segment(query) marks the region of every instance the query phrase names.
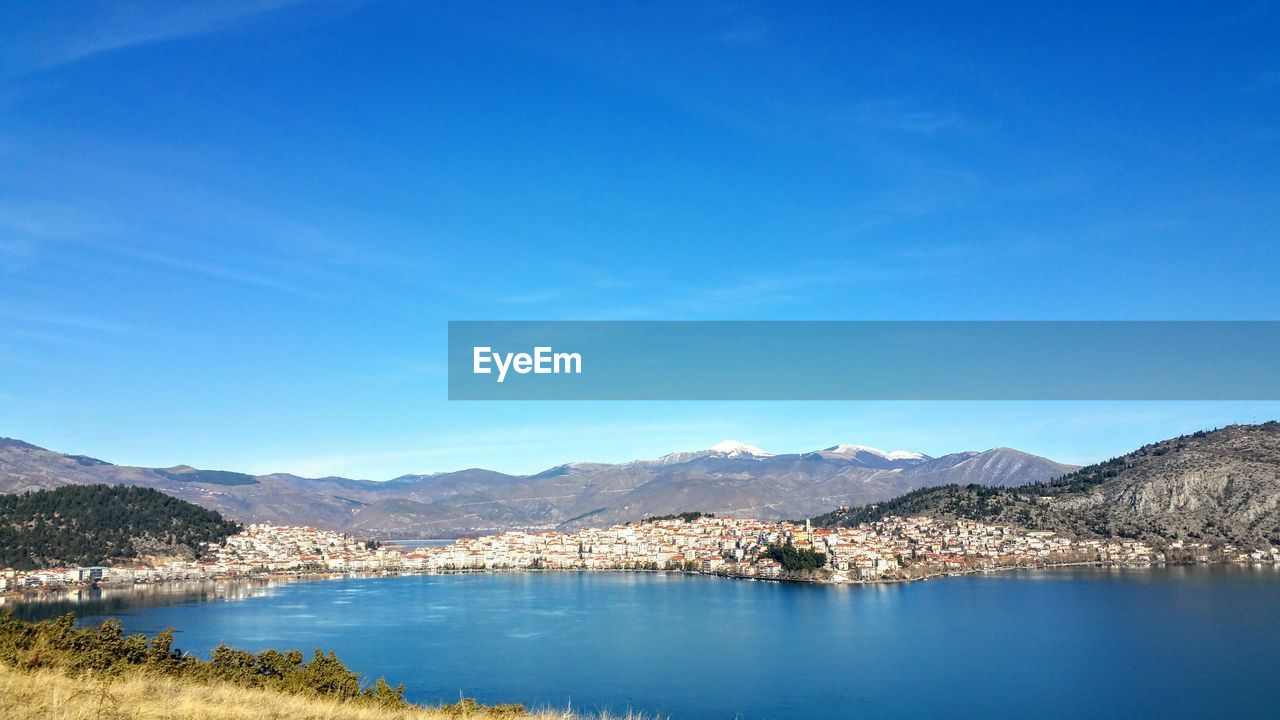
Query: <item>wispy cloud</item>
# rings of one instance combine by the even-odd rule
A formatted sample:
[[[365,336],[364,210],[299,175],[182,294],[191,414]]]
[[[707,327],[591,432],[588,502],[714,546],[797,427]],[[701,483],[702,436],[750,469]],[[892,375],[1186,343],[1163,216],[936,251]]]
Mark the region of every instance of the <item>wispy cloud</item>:
[[[391,257],[374,243],[352,241],[340,230],[318,226],[261,206],[252,199],[231,193],[216,181],[202,176],[199,169],[223,159],[214,151],[178,151],[152,146],[100,144],[79,152],[36,142],[16,153],[15,166],[30,180],[23,196],[0,201],[0,272],[8,266],[24,271],[39,263],[61,263],[93,256],[105,261],[120,259],[129,271],[191,275],[311,298],[337,297],[345,292],[354,295],[354,286],[368,276],[352,270],[393,267],[404,272],[411,264]],[[125,157],[150,159],[126,163]]]
[[[12,320],[38,326],[52,326],[110,334],[134,334],[137,330],[127,325],[92,317],[77,315],[36,312],[28,312],[16,309],[0,308],[0,316]]]
[[[8,228],[13,234],[8,240],[0,242],[0,253],[21,256],[27,268],[36,261],[42,246],[71,246],[99,254],[115,256],[176,270],[195,273],[212,278],[282,291],[297,292],[296,288],[268,275],[218,263],[156,251],[120,238],[127,234],[133,236],[144,234],[144,230],[107,218],[99,219],[74,207],[37,205],[33,209],[22,211],[9,206],[0,206],[0,227]]]
[[[136,328],[117,322],[89,316],[43,311],[27,311],[0,306],[0,361],[9,364],[18,364],[50,370],[51,366],[47,356],[31,356],[35,344],[56,346],[60,349],[86,349],[98,351],[124,337],[135,338],[144,334]]]
[[[723,24],[715,28],[710,34],[711,41],[718,44],[755,46],[767,42],[770,36],[768,24],[760,17],[740,12],[731,12],[725,20]]]
[[[820,273],[822,274],[766,275],[746,278],[738,283],[702,289],[685,299],[693,306],[720,307],[787,303],[796,301],[816,289],[847,284],[851,279],[838,273]]]
[[[833,276],[760,276],[743,278],[737,282],[702,288],[682,288],[674,295],[651,296],[649,301],[616,307],[600,307],[590,312],[578,314],[580,319],[599,320],[688,319],[694,317],[730,317],[742,311],[795,303],[812,297],[818,287],[839,285],[841,280]]]
[[[417,383],[429,379],[444,378],[447,374],[447,365],[442,362],[425,361],[420,358],[413,357],[409,358],[390,358],[369,360],[369,367],[356,376],[357,381],[371,385],[397,385],[407,383]]]
[[[478,278],[469,278],[464,282],[441,282],[436,287],[444,293],[478,306],[493,304],[506,306],[517,305],[537,306],[544,312],[552,306],[581,308],[585,304],[599,302],[600,298],[616,296],[623,292],[642,288],[644,283],[622,271],[602,268],[593,264],[578,262],[568,258],[537,258],[521,264],[520,271],[511,276],[498,276],[489,272]]]
[[[566,290],[562,288],[542,288],[525,292],[493,297],[493,301],[503,304],[539,304],[559,299],[565,296]]]
[[[926,136],[931,136],[946,130],[962,129],[965,125],[962,116],[956,112],[921,108],[903,99],[878,99],[865,101],[855,105],[849,113],[851,118],[855,123],[868,128]]]
[[[4,343],[0,343],[0,366],[18,366],[30,368],[36,368],[43,371],[55,370],[69,372],[71,371],[52,365],[44,359],[38,359],[29,357],[16,353],[5,347]],[[6,396],[0,395],[1,398]]]
[[[14,233],[37,238],[54,239],[95,235],[107,232],[116,233],[129,229],[117,222],[82,213],[78,208],[64,203],[51,203],[28,200],[20,205],[12,202],[0,203],[0,228],[9,229],[11,237]]]
[[[39,16],[46,19],[39,28],[29,26],[37,13],[10,11],[7,50],[0,55],[8,69],[20,72],[44,69],[70,64],[101,53],[233,29],[275,11],[311,0],[221,0],[177,3],[140,0],[107,0],[87,3],[59,3],[57,8],[45,7]]]
[[[613,308],[602,308],[586,319],[683,319],[693,317],[729,318],[741,313],[809,303],[829,307],[831,297],[845,292],[931,276],[952,265],[956,255],[970,255],[969,249],[960,247],[950,248],[922,247],[918,256],[892,250],[854,262],[842,261],[802,267],[791,273],[760,272],[743,274],[726,282],[701,286],[676,284],[675,289],[653,298],[649,303]]]
[[[99,248],[130,259],[137,260],[181,271],[191,272],[219,280],[224,280],[260,288],[299,294],[310,295],[300,289],[275,277],[248,270],[189,257],[173,255],[137,248],[119,245],[100,245]]]

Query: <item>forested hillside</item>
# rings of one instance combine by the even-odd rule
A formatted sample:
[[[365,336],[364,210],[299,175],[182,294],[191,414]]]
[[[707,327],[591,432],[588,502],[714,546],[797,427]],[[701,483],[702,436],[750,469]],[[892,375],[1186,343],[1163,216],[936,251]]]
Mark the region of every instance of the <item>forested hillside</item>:
[[[148,556],[195,556],[205,542],[218,542],[239,530],[239,525],[212,511],[147,488],[100,485],[86,485],[0,496],[0,566],[27,569],[67,565],[93,565]]]

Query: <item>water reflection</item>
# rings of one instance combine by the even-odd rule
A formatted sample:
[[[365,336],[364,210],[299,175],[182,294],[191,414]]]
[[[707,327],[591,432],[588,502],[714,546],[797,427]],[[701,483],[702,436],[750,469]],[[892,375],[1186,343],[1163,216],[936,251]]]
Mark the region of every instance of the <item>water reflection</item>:
[[[0,597],[0,607],[10,610],[16,618],[28,621],[38,621],[72,613],[80,617],[92,617],[130,615],[147,608],[183,604],[193,604],[220,601],[235,601],[274,595],[279,589],[297,581],[290,579],[236,579],[232,580],[202,580],[180,581],[150,585],[108,586],[88,588],[72,588],[62,591],[51,591],[17,600]]]
[[[960,719],[1123,717],[1271,719],[1280,683],[1272,669],[1280,665],[1280,572],[1276,568],[1223,566],[1188,568],[1064,568],[933,579],[916,583],[827,587],[648,573],[527,573],[351,577],[329,581],[212,583],[65,594],[21,609],[30,618],[76,610],[94,624],[103,616],[120,616],[128,633],[178,629],[178,647],[204,656],[221,641],[251,651],[320,647],[334,651],[350,667],[406,685],[408,698],[427,704],[455,700],[462,693],[488,703],[521,702],[531,706],[633,709],[683,720],[701,718],[946,717]]]

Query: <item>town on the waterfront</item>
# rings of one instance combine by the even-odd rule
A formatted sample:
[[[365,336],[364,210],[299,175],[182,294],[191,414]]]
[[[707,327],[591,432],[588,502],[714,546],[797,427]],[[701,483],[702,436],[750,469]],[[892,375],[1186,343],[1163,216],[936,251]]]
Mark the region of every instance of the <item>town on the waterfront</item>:
[[[0,571],[0,593],[36,592],[90,585],[123,586],[224,578],[379,573],[428,573],[548,570],[591,571],[675,571],[743,578],[829,583],[894,582],[973,572],[1083,564],[1126,566],[1189,562],[1280,563],[1280,548],[1256,549],[1175,541],[1160,547],[1135,539],[1075,538],[1049,531],[1030,531],[966,520],[890,516],[858,527],[814,528],[810,524],[718,517],[694,514],[571,532],[519,531],[459,539],[447,544],[412,547],[363,541],[342,533],[309,527],[252,524],[218,544],[210,544],[200,560],[23,571],[6,568]],[[801,570],[777,559],[779,547],[816,561]]]

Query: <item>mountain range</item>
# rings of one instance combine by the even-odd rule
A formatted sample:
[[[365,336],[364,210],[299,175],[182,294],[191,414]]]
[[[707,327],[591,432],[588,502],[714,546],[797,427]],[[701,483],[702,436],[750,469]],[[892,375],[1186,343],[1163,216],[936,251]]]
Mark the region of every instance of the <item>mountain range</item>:
[[[1251,425],[1234,425],[1164,440],[1107,461],[1078,469],[1050,481],[1012,487],[990,487],[956,484],[919,489],[890,501],[839,510],[814,518],[818,525],[855,525],[889,515],[927,515],[965,518],[1083,536],[1139,538],[1158,542],[1185,541],[1248,546],[1280,545],[1280,421]]]
[[[67,485],[104,483],[148,487],[217,511],[237,521],[311,525],[379,538],[439,537],[516,528],[571,528],[639,520],[648,516],[695,510],[731,516],[780,519],[808,517],[838,507],[888,500],[918,488],[950,484],[1006,486],[1045,482],[1077,468],[1010,448],[955,453],[934,458],[918,452],[880,450],[850,443],[804,453],[775,454],[731,440],[704,450],[672,453],[655,459],[613,464],[579,462],[563,464],[532,475],[513,475],[478,468],[442,473],[403,476],[382,482],[334,477],[306,478],[284,473],[257,475],[190,467],[150,468],[117,465],[87,456],[58,453],[16,439],[0,439],[0,493],[14,493]]]

